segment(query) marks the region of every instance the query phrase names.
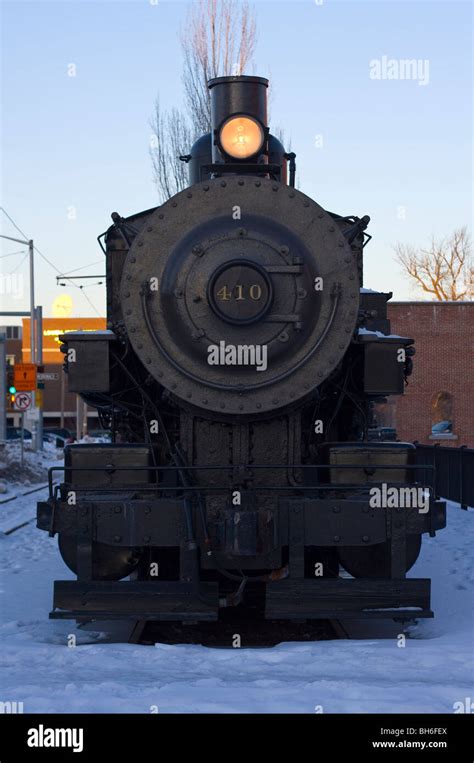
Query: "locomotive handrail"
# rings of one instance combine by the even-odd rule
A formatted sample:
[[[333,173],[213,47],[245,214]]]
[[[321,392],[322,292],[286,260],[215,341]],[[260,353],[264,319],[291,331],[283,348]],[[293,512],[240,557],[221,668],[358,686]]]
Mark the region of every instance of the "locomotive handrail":
[[[50,498],[52,494],[53,473],[66,470],[88,472],[94,472],[149,471],[153,472],[166,471],[178,472],[184,468],[176,465],[158,466],[113,466],[112,470],[110,465],[93,467],[87,466],[79,467],[68,465],[54,466],[48,468],[48,482]],[[423,465],[419,464],[341,464],[337,465],[327,464],[294,464],[292,469],[364,469],[368,467],[375,469],[389,469],[430,470],[434,472],[434,464]],[[374,481],[361,484],[353,483],[332,485],[328,484],[318,485],[278,486],[274,487],[266,486],[261,486],[249,488],[251,490],[336,490],[350,488],[358,488],[366,490],[368,485],[383,484]],[[203,471],[208,470],[227,471],[237,469],[249,470],[258,469],[287,469],[289,465],[279,464],[250,464],[248,465],[201,465],[184,467],[190,471]],[[188,490],[192,491],[215,490],[228,490],[229,486],[207,486],[197,485],[161,486],[157,483],[151,486],[139,485],[140,490],[148,491],[165,490],[179,491]],[[102,490],[95,487],[79,489],[97,492],[110,492],[110,485]],[[132,486],[114,487],[112,491],[117,492],[130,490]]]

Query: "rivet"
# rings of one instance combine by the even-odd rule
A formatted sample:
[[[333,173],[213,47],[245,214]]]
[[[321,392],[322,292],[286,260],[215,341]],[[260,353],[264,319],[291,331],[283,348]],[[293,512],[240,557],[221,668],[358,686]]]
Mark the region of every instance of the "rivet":
[[[289,250],[288,246],[281,246],[279,250],[281,254],[288,254]]]
[[[137,348],[140,349],[142,349],[143,345],[141,342],[138,342],[137,344]]]
[[[164,214],[162,213],[161,213],[158,215],[159,219],[163,219],[164,218]]]
[[[126,291],[124,295],[126,297],[124,298],[129,298],[130,296],[130,292],[128,291]]]
[[[239,181],[238,179],[238,184],[239,186],[243,186],[244,184],[244,180],[240,179]]]
[[[122,507],[121,506],[118,506],[114,507],[115,514],[116,513],[121,513],[122,509]]]
[[[130,258],[130,262],[133,263],[137,262],[136,261],[136,257],[134,256],[133,256]]]
[[[116,542],[120,542],[122,540],[122,536],[119,535],[115,535],[113,539],[115,543]]]
[[[272,401],[272,402],[274,405],[278,404],[279,401],[278,398],[274,398]]]
[[[131,310],[130,308],[126,310],[126,314],[128,315],[132,314],[132,308]]]
[[[256,187],[260,187],[261,186],[261,182],[262,181],[259,180],[255,181],[255,185]]]
[[[272,186],[272,190],[274,191],[278,191],[278,186],[277,184],[273,184]]]
[[[126,274],[126,280],[130,281],[132,278],[131,274]]]
[[[147,229],[148,232],[151,232],[153,230],[152,226],[148,226]]]
[[[223,187],[227,187],[225,186],[227,185],[225,180],[222,180],[220,184],[222,188]]]
[[[368,542],[370,540],[370,536],[364,535],[363,537],[362,535],[362,539],[364,542]]]
[[[205,406],[206,405],[208,404],[208,400],[207,399],[203,399],[202,402]]]
[[[203,249],[201,245],[198,244],[198,245],[193,246],[192,251],[194,254],[198,254],[202,253]]]
[[[139,247],[143,246],[143,241],[139,241],[138,244]]]
[[[187,198],[192,198],[192,193],[190,192],[187,193]]]
[[[130,333],[136,333],[136,329],[135,327],[131,327],[130,329]]]
[[[151,538],[149,535],[145,535],[147,536],[143,536],[143,539],[145,543],[146,543],[150,542]]]
[[[220,406],[221,409],[224,409],[225,407],[225,403],[221,403]]]
[[[335,227],[333,226],[329,226],[328,229],[331,232],[335,232]]]
[[[162,371],[158,371],[157,373],[158,377],[162,378],[161,377],[163,376],[163,372]]]
[[[207,184],[203,186],[203,190],[206,191],[210,190],[209,189],[209,184],[208,186]]]
[[[319,212],[317,216],[319,217],[317,218],[322,218],[324,217],[324,213],[323,212]]]
[[[289,198],[294,198],[295,194],[292,190],[289,194]]]
[[[303,204],[304,207],[309,207],[309,201],[305,200]]]
[[[172,207],[177,207],[177,202],[175,201],[172,202]]]
[[[333,513],[340,513],[341,509],[339,505],[338,507],[337,505],[333,507]]]
[[[261,403],[256,403],[256,408],[259,409],[261,408]]]
[[[337,542],[341,541],[340,540],[340,536],[339,535],[335,535],[334,537],[334,541]]]

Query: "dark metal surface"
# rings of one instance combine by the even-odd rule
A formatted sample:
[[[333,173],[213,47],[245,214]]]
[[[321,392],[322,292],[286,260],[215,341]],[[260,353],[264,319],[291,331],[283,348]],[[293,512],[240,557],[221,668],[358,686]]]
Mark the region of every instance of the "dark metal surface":
[[[275,618],[296,619],[330,618],[339,617],[343,619],[362,618],[387,618],[394,617],[406,619],[433,617],[430,607],[430,579],[387,580],[345,579],[333,579],[296,581],[288,580],[267,585],[265,617],[269,619]]]
[[[416,461],[420,468],[420,479],[428,480],[425,474],[429,473],[428,484],[432,485],[436,495],[461,504],[461,508],[474,507],[474,449],[465,446],[457,447],[448,447],[437,444],[433,446],[416,443]],[[427,464],[428,469],[424,468]]]
[[[340,361],[350,342],[357,318],[359,298],[357,261],[349,245],[328,214],[316,203],[301,193],[269,180],[230,176],[227,180],[203,183],[179,194],[160,208],[149,220],[149,224],[134,241],[126,260],[121,290],[125,321],[134,349],[148,371],[176,396],[203,409],[228,414],[257,414],[294,404],[323,382]],[[234,346],[248,345],[249,339],[247,327],[230,325],[210,311],[207,297],[208,285],[218,267],[235,259],[247,260],[266,270],[272,282],[274,297],[271,310],[252,326],[251,345],[268,347],[268,368],[260,373],[250,365],[218,366],[208,364],[208,347],[222,342]],[[236,205],[245,219],[245,228],[231,216]],[[158,278],[159,290],[149,292],[146,287],[151,278]],[[315,277],[323,279],[323,291],[314,291]],[[288,265],[301,267],[300,272],[291,272]]]

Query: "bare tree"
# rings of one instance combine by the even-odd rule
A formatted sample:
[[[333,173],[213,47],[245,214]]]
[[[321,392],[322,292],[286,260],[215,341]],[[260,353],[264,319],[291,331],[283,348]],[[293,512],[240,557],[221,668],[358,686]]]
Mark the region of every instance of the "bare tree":
[[[189,10],[184,29],[181,33],[181,44],[184,60],[183,83],[189,117],[199,135],[211,130],[211,114],[210,95],[207,85],[208,80],[215,77],[242,74],[250,63],[255,49],[256,39],[256,25],[255,18],[248,4],[229,0],[198,0]]]
[[[155,110],[150,122],[152,130],[152,138],[150,150],[154,178],[162,202],[187,186],[187,165],[180,160],[179,156],[185,154],[193,140],[190,128],[185,115],[177,109],[173,108],[170,112],[162,113],[158,98],[155,104]]]
[[[162,114],[158,100],[150,123],[153,135],[150,151],[155,182],[162,202],[187,186],[187,166],[179,160],[178,156],[188,154],[193,140],[211,130],[210,97],[206,82],[213,77],[242,74],[250,64],[256,45],[256,27],[255,16],[247,3],[236,0],[199,0],[190,6],[180,38],[184,61],[183,80],[186,110],[185,114],[176,109]]]
[[[436,301],[459,301],[472,298],[473,294],[472,286],[473,280],[472,251],[470,236],[465,226],[454,231],[451,236],[441,240],[437,240],[433,237],[429,249],[417,249],[408,245],[399,244],[395,246],[396,259],[413,282],[426,293],[431,294]]]

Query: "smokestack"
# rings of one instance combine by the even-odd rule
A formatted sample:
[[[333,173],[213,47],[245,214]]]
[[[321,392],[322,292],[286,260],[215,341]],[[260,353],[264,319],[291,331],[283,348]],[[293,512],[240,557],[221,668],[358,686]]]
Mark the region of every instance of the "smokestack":
[[[216,141],[217,132],[226,119],[234,115],[244,115],[257,119],[264,129],[268,128],[267,121],[267,96],[268,80],[264,78],[251,76],[227,76],[209,80],[208,84],[211,94],[211,114],[213,149],[213,162],[222,162],[223,158]]]

